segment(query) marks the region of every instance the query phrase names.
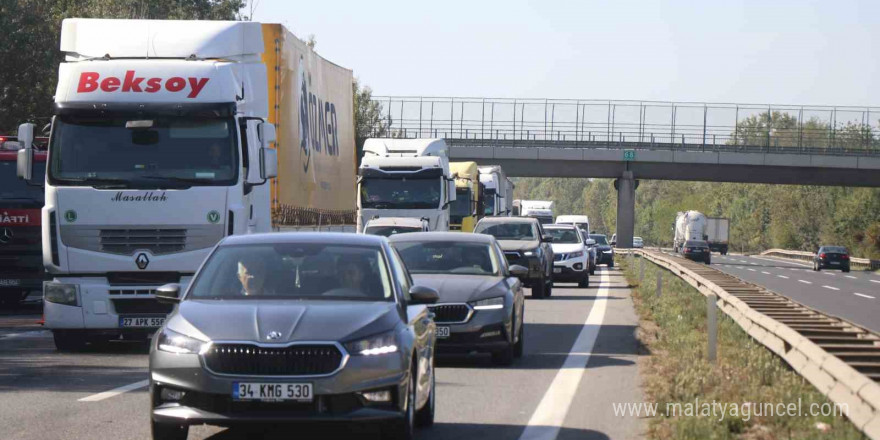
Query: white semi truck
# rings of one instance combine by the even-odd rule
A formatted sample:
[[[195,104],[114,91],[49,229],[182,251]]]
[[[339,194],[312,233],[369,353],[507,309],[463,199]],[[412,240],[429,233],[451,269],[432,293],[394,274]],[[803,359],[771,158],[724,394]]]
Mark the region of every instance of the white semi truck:
[[[537,218],[541,224],[552,224],[554,220],[554,201],[522,200],[520,202],[520,216]]]
[[[250,22],[68,19],[62,22],[60,45],[66,60],[60,65],[45,184],[45,206],[42,210],[43,262],[52,279],[43,285],[45,325],[53,331],[58,349],[74,349],[95,338],[147,338],[161,325],[171,308],[156,301],[154,292],[165,283],[178,283],[182,292],[214,245],[226,235],[271,231],[270,184],[278,169],[278,153],[271,147],[276,137],[276,125],[266,120],[280,113],[298,115],[299,105],[292,97],[282,101],[262,57],[265,47],[281,47],[289,55],[295,36],[281,43],[263,29],[283,31],[283,27]],[[18,177],[31,180],[34,153],[28,144],[18,156]],[[353,141],[334,136],[335,132],[321,134],[337,148],[348,148],[353,159]],[[286,63],[307,73],[306,60],[315,55]],[[32,136],[33,124],[23,124],[19,132]],[[311,90],[305,100],[321,99],[321,91]],[[351,110],[350,103],[340,110],[343,116]],[[294,122],[280,132],[290,133]],[[345,84],[350,101],[351,82]]]
[[[485,198],[483,199],[484,215],[489,216],[510,216],[510,206],[512,201],[508,196],[507,178],[502,168],[496,165],[488,166],[479,167],[479,175],[480,181],[483,185]]]
[[[364,155],[358,170],[357,232],[362,233],[366,222],[373,218],[399,217],[426,218],[431,231],[448,231],[450,221],[450,203],[455,200],[455,178],[450,173],[447,144],[441,139],[410,139],[372,138],[366,140],[363,149]]]
[[[685,242],[692,240],[706,240],[706,216],[698,211],[690,210],[692,211],[678,212],[676,218],[674,226],[674,234],[673,247],[675,252],[679,252],[682,248]]]

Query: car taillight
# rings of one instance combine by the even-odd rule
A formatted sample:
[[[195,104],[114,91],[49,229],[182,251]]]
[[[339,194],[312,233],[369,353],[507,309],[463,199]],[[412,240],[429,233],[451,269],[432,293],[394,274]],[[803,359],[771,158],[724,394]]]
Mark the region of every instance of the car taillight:
[[[849,258],[849,256],[845,254],[841,255],[840,258],[844,260],[848,260]]]
[[[826,257],[826,254],[825,253],[821,253],[819,257],[823,259],[827,258]]]

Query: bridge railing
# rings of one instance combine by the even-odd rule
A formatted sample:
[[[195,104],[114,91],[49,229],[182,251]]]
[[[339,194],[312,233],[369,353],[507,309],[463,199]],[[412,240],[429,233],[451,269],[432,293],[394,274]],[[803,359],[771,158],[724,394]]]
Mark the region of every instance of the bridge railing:
[[[744,151],[775,151],[801,153],[854,154],[880,154],[880,107],[834,107],[629,101],[563,100],[411,97],[373,97],[382,109],[381,123],[374,134],[407,138],[441,137],[453,144],[567,147],[585,147]]]

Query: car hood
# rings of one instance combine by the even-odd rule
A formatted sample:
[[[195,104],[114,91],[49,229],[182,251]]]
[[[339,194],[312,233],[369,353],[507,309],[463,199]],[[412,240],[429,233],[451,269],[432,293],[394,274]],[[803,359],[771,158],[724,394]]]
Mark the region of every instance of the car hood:
[[[597,245],[593,247],[598,250],[596,251],[607,251],[612,250],[612,247],[609,245]]]
[[[187,300],[180,304],[177,312],[170,319],[167,327],[174,331],[205,340],[247,341],[280,343],[299,341],[341,341],[391,330],[400,319],[396,303],[390,302],[273,300]],[[267,337],[270,332],[280,332],[280,338],[271,339]]]
[[[498,240],[499,246],[505,251],[520,251],[531,250],[535,249],[540,246],[540,242],[536,240],[532,241],[510,240]]]
[[[462,303],[504,295],[506,291],[503,277],[497,276],[473,275],[425,274],[413,274],[412,276],[415,284],[431,287],[439,292],[439,303]]]
[[[554,253],[570,253],[584,250],[583,244],[579,243],[573,243],[567,244],[559,243],[561,244],[552,243],[551,246]]]

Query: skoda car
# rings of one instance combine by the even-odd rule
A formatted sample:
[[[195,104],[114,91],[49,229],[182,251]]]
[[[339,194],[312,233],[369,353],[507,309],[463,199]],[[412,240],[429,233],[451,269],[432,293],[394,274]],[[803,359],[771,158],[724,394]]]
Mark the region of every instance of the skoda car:
[[[553,276],[554,282],[571,282],[578,283],[578,287],[585,288],[589,286],[589,252],[578,229],[574,225],[556,224],[554,225],[544,225],[544,232],[553,237],[552,246],[554,257]]]
[[[606,236],[602,234],[590,234],[589,237],[595,241],[594,247],[596,250],[596,265],[605,264],[610,268],[614,268],[614,252],[612,247],[613,243],[610,246],[607,241]]]
[[[552,293],[553,279],[553,251],[551,245],[552,237],[544,234],[543,227],[536,218],[524,217],[485,217],[478,222],[475,228],[475,233],[491,235],[495,237],[504,253],[509,264],[522,266],[528,269],[527,274],[519,276],[525,285],[531,288],[531,296],[537,299],[549,297]]]
[[[228,237],[221,241],[202,265],[184,295],[179,295],[179,285],[165,285],[156,293],[161,302],[180,302],[151,342],[149,365],[152,433],[154,439],[185,439],[191,424],[231,425],[245,423],[272,423],[306,421],[381,421],[386,438],[412,439],[414,426],[432,425],[435,405],[434,380],[435,325],[426,306],[437,301],[437,292],[431,288],[414,285],[401,260],[383,237],[349,234],[313,233],[272,233]]]
[[[508,365],[523,354],[524,335],[523,331],[524,301],[521,281],[514,275],[527,273],[527,268],[518,265],[508,266],[502,251],[491,235],[442,232],[428,232],[396,235],[390,238],[392,246],[396,248],[417,284],[434,288],[439,294],[439,301],[430,308],[435,315],[434,319],[437,325],[437,349],[442,352],[468,353],[473,352],[491,353],[493,362],[500,365]]]

